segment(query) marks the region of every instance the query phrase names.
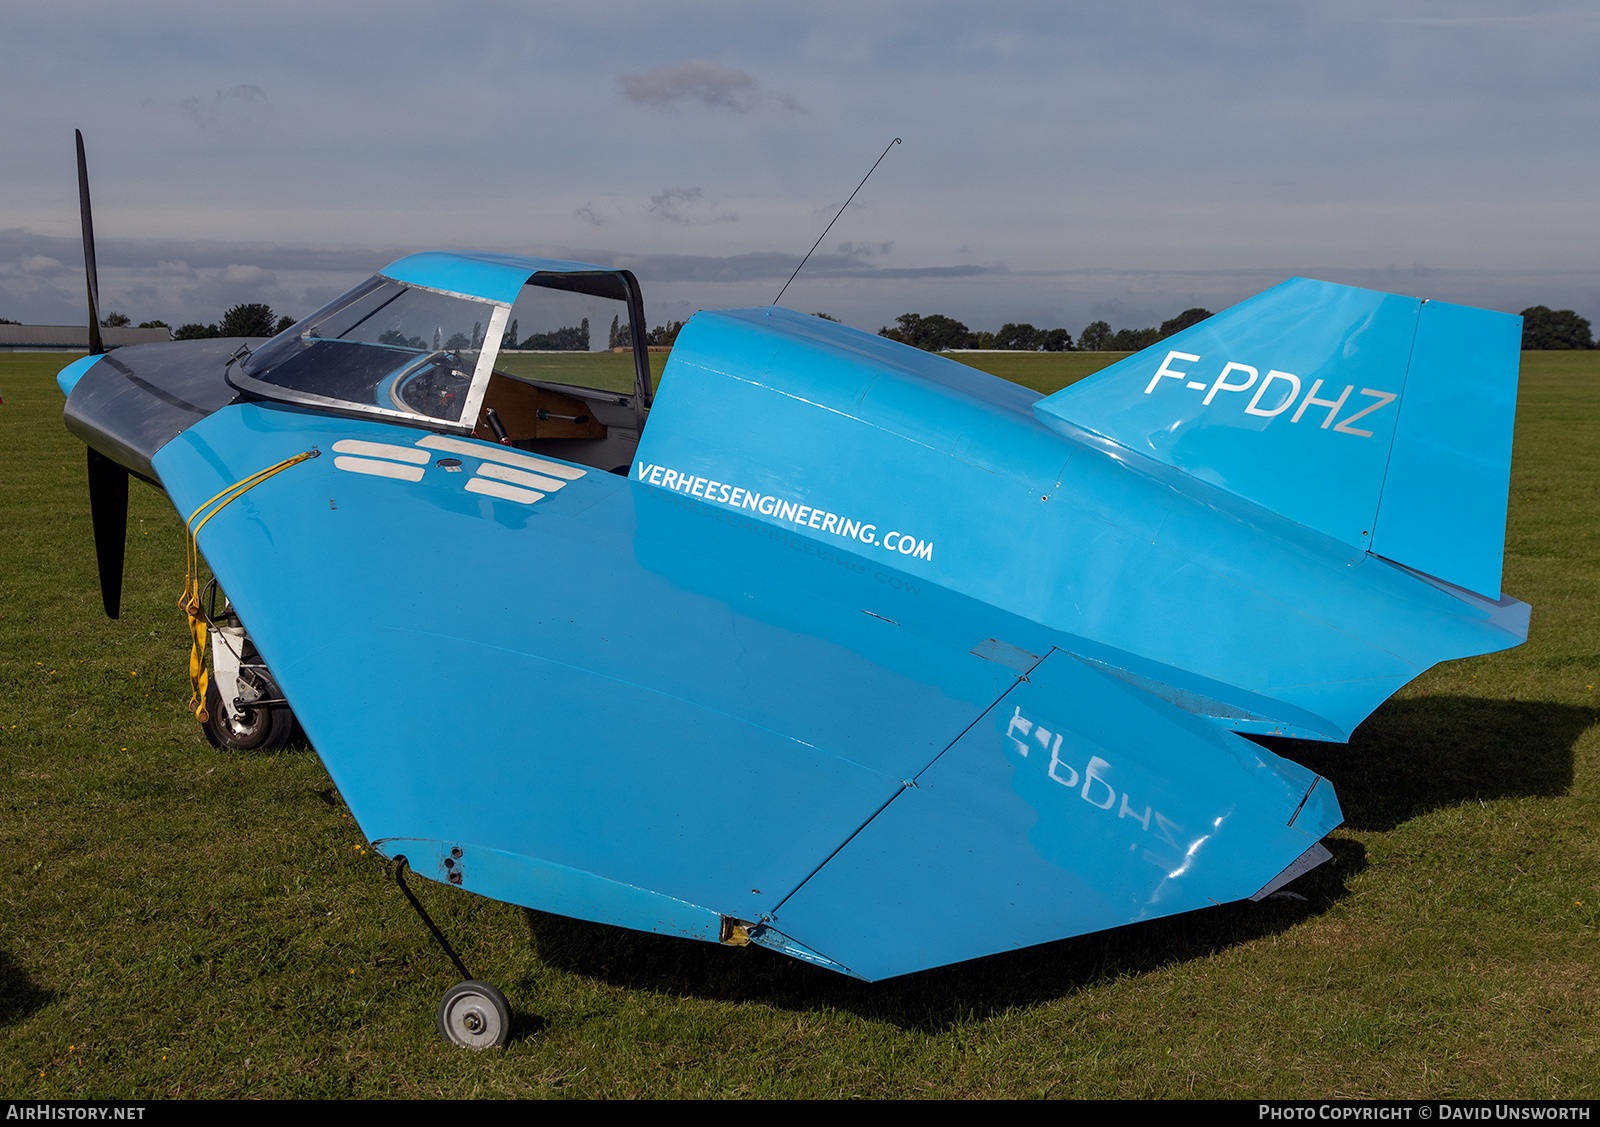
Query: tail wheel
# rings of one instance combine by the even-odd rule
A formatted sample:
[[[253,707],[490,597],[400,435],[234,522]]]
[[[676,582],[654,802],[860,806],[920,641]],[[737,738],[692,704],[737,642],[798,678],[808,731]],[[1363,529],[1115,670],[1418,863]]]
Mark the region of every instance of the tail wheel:
[[[459,983],[446,992],[438,1007],[438,1024],[441,1035],[453,1044],[464,1048],[481,1049],[502,1046],[508,1040],[511,1027],[511,1012],[507,1001],[497,988],[486,982],[471,980]]]

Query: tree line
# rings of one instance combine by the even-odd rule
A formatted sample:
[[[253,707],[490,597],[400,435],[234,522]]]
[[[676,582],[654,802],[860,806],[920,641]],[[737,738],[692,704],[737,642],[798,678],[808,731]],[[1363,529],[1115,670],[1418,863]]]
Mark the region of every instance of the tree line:
[[[1098,320],[1085,327],[1075,343],[1064,329],[1041,330],[1028,323],[1007,323],[996,333],[973,331],[957,320],[938,314],[927,316],[909,313],[896,318],[896,327],[883,326],[878,335],[929,351],[953,349],[985,349],[1035,351],[1138,351],[1212,316],[1208,310],[1193,307],[1155,328],[1112,330],[1106,321]],[[1590,322],[1572,310],[1553,310],[1540,304],[1523,310],[1522,350],[1552,350],[1595,349]]]
[[[907,313],[896,318],[896,327],[882,326],[878,335],[928,351],[960,349],[1040,351],[1138,351],[1212,316],[1209,310],[1191,308],[1153,328],[1112,330],[1107,322],[1099,319],[1084,328],[1075,342],[1065,329],[1039,329],[1028,323],[1005,323],[997,332],[973,331],[950,316]],[[293,317],[276,315],[267,303],[243,303],[230,308],[214,324],[186,323],[173,330],[165,320],[141,321],[139,328],[168,328],[176,340],[230,337],[271,337],[293,325]],[[1553,310],[1540,304],[1523,310],[1522,350],[1568,350],[1597,348],[1589,320],[1570,310]],[[518,339],[515,321],[501,339],[504,348],[570,351],[587,351],[591,344],[587,317],[578,325]],[[648,330],[646,344],[671,347],[685,322],[675,321]],[[631,326],[614,319],[609,332],[609,348],[632,347]],[[131,326],[130,316],[110,311],[100,322],[106,328]],[[468,343],[451,338],[451,347],[468,347]],[[838,319],[820,312],[817,316],[834,322]],[[0,324],[20,323],[0,316]]]
[[[220,322],[209,325],[196,323],[184,324],[174,331],[167,321],[156,319],[139,323],[138,328],[165,328],[178,340],[230,337],[270,337],[292,325],[295,320],[288,316],[276,318],[268,305],[256,303],[237,305],[227,311]],[[132,326],[132,319],[124,313],[109,311],[100,321],[101,328],[121,328]],[[0,316],[0,324],[20,324],[20,322]]]
[[[502,338],[502,349],[550,351],[590,351],[591,341],[589,318],[584,317],[579,326],[561,327],[546,333],[536,333],[518,341],[518,321],[513,320]],[[607,337],[607,348],[614,351],[631,349],[633,340],[631,323],[622,323],[619,316],[614,316]],[[647,346],[671,346],[684,325],[684,321],[673,321],[646,331],[645,342]]]
[[[131,318],[124,314],[113,312],[109,312],[100,322],[101,328],[108,328],[129,327],[132,323]],[[167,322],[160,320],[140,322],[139,328],[170,328]]]
[[[645,343],[647,347],[669,347],[673,345],[685,322],[681,321],[673,321],[648,330],[645,335]],[[609,341],[609,347],[614,350],[620,348],[627,349],[632,347],[632,323],[619,323],[619,317],[613,317]]]
[[[962,323],[944,315],[903,314],[896,319],[896,327],[885,326],[878,331],[880,336],[929,351],[953,349],[1010,350],[1045,352],[1078,351],[1138,351],[1212,316],[1210,311],[1197,307],[1189,309],[1153,328],[1112,330],[1106,321],[1098,320],[1085,327],[1076,343],[1064,328],[1040,329],[1028,323],[1005,323],[997,332],[973,331]]]

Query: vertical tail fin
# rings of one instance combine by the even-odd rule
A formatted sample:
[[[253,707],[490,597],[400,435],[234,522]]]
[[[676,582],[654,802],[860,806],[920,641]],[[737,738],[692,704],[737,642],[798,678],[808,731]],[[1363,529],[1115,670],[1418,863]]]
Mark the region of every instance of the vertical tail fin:
[[[1515,316],[1302,279],[1292,279],[1036,403],[1034,410],[1043,423],[1068,435],[1084,430],[1208,481],[1330,536],[1491,598],[1499,597],[1521,325]]]

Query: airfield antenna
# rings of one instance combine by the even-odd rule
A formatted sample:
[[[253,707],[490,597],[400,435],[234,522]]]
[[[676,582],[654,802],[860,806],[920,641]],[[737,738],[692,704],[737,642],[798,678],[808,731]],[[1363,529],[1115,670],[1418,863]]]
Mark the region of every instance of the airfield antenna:
[[[794,279],[826,236],[828,232],[852,201],[893,146],[903,142],[897,136],[886,148],[857,187],[836,214],[803,259],[769,307],[775,306]]]

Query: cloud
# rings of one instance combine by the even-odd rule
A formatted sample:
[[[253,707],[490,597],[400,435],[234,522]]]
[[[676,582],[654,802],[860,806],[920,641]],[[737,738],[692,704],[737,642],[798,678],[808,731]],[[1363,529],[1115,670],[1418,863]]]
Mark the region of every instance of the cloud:
[[[267,95],[260,87],[253,84],[240,84],[225,90],[218,90],[213,99],[205,99],[193,94],[181,99],[177,104],[181,113],[203,127],[217,123],[225,113],[253,103],[268,101]]]
[[[632,269],[642,280],[651,283],[676,282],[718,283],[776,280],[786,279],[800,262],[800,255],[783,252],[756,252],[727,256],[660,254],[617,255],[606,252],[588,250],[581,252],[587,260],[602,263],[609,261],[614,269]],[[810,259],[801,275],[802,279],[815,277],[905,280],[968,277],[1001,273],[997,268],[972,265],[963,265],[889,269],[874,267],[858,258],[819,253]]]
[[[272,273],[258,266],[239,264],[229,264],[222,273],[222,280],[229,283],[248,284],[271,284],[276,281]]]
[[[584,219],[588,223],[593,226],[600,226],[604,221],[596,214],[591,205],[586,203],[583,207],[575,209],[574,214],[576,217]]]
[[[1395,15],[1387,17],[1386,22],[1424,26],[1479,28],[1493,32],[1526,30],[1531,31],[1575,31],[1592,32],[1596,25],[1596,16],[1587,12],[1557,12],[1498,14],[1455,14],[1443,16],[1407,16]]]
[[[683,225],[696,226],[722,222],[736,222],[739,217],[737,213],[725,210],[718,201],[707,199],[700,187],[667,189],[652,198],[648,213],[672,223]]]
[[[35,254],[22,259],[20,264],[23,271],[32,274],[49,274],[58,272],[66,268],[58,258]]]
[[[745,72],[707,60],[692,60],[678,65],[658,67],[642,74],[618,75],[617,83],[625,97],[636,105],[650,105],[675,110],[681,103],[697,101],[709,109],[725,109],[742,114],[765,102],[774,102],[784,110],[805,113],[804,107],[790,95],[765,93],[754,78]]]
[[[112,266],[154,271],[180,276],[193,276],[196,270],[220,270],[245,262],[265,271],[328,271],[343,274],[370,274],[398,257],[429,247],[403,244],[387,246],[311,246],[228,240],[131,239],[102,235],[97,238],[98,266],[102,272]],[[0,228],[0,262],[18,262],[31,256],[47,256],[62,262],[81,261],[82,245],[80,236],[51,236],[36,234],[24,228]]]
[[[855,242],[847,242],[840,244],[837,248],[837,253],[847,258],[867,259],[875,256],[888,254],[894,245],[893,240],[879,243]]]

